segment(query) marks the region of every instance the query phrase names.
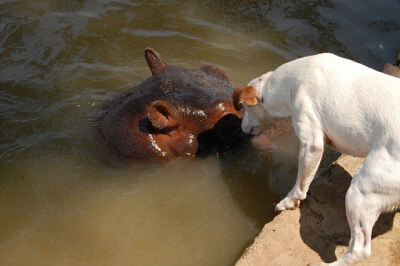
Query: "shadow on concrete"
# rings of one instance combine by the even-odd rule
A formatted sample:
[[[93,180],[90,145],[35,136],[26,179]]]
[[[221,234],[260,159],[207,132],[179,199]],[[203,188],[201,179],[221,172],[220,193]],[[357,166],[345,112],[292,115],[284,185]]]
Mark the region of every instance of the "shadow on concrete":
[[[351,175],[342,167],[335,163],[322,174],[323,178],[315,180],[311,186],[309,194],[300,209],[301,214],[300,219],[300,232],[303,242],[316,252],[317,252],[324,262],[332,262],[338,259],[335,254],[335,248],[339,245],[348,247],[350,236],[350,229],[347,220],[345,210],[345,195],[352,179]],[[387,213],[380,216],[373,229],[373,238],[391,230],[395,213]]]

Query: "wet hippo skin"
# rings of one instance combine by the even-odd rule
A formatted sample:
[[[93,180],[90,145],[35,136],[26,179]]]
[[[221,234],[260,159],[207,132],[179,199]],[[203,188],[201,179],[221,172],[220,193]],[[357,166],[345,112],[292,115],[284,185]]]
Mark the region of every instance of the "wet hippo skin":
[[[204,66],[198,69],[187,69],[168,65],[153,48],[145,48],[145,58],[151,71],[152,76],[133,88],[113,99],[101,109],[99,117],[99,132],[102,140],[120,154],[125,157],[141,159],[167,159],[175,157],[193,157],[201,151],[202,156],[212,146],[230,143],[237,141],[241,138],[240,121],[240,116],[234,109],[231,99],[233,88],[225,73],[218,66]],[[197,138],[201,134],[200,142]]]

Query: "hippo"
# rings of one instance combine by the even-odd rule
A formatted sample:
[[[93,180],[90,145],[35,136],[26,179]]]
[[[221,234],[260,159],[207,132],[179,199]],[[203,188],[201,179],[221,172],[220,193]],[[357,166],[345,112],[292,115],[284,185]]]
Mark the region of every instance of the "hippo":
[[[234,108],[231,95],[234,89],[223,70],[217,66],[208,65],[195,69],[189,69],[168,65],[157,51],[152,48],[145,48],[145,59],[153,75],[141,83],[113,99],[102,107],[99,116],[99,135],[103,142],[124,157],[138,159],[168,159],[176,157],[192,157],[201,156],[210,151],[216,151],[215,146],[235,146],[235,143],[245,136],[240,127],[241,116]]]

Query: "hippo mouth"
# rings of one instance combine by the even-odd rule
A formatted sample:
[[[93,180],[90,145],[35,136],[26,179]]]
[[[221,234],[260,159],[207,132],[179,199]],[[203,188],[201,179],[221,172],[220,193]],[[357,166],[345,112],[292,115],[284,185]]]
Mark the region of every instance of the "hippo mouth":
[[[252,136],[243,132],[241,128],[241,119],[236,116],[237,115],[229,114],[222,117],[215,125],[212,129],[203,132],[199,134],[197,138],[198,144],[198,149],[196,153],[196,157],[205,157],[213,153],[219,154],[223,153],[237,149],[240,149],[244,146],[248,145]]]

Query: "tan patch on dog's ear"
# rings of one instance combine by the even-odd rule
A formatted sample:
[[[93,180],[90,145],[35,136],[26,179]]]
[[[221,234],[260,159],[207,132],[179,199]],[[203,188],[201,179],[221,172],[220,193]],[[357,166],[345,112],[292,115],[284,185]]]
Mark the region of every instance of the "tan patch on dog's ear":
[[[259,101],[258,93],[256,89],[254,87],[250,86],[247,86],[243,87],[239,87],[235,89],[232,96],[233,104],[236,110],[238,111],[242,108],[242,104],[245,103],[250,106],[252,106],[256,105]]]

